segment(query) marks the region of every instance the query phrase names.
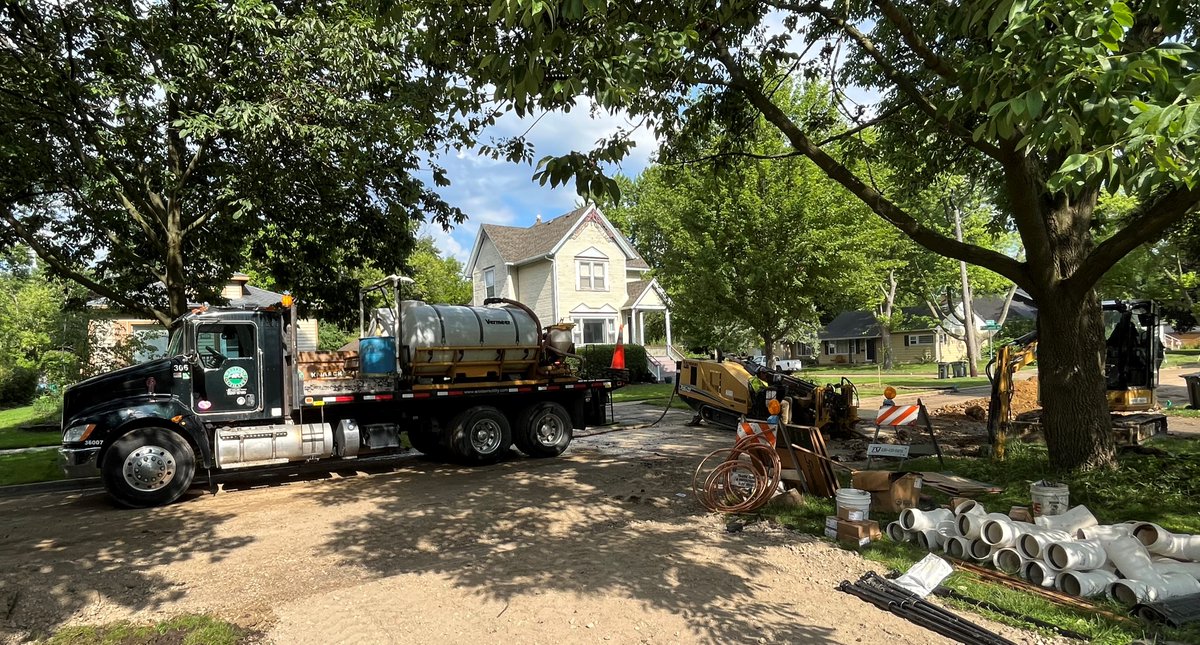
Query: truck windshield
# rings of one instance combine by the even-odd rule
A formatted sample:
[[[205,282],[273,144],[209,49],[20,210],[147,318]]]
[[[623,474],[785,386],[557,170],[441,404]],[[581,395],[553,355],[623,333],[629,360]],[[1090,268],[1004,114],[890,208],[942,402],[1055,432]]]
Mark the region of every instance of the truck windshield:
[[[172,330],[168,346],[166,352],[166,357],[172,357],[180,355],[183,351],[184,325],[180,325]]]

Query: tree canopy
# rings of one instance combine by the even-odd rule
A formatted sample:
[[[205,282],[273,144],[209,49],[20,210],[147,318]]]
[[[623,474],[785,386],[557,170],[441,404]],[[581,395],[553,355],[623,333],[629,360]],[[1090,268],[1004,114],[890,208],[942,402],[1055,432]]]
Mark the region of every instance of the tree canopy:
[[[462,214],[445,203],[419,175],[427,172],[432,184],[445,184],[444,172],[425,161],[445,147],[467,141],[480,119],[449,117],[463,93],[448,87],[447,78],[419,65],[407,43],[419,17],[396,18],[388,30],[376,29],[375,16],[351,1],[285,2],[177,0],[128,5],[82,0],[66,4],[38,1],[6,4],[0,15],[0,246],[19,241],[33,248],[50,271],[76,281],[122,307],[165,322],[185,311],[188,299],[218,302],[220,288],[248,252],[309,305],[324,309],[354,307],[343,295],[352,287],[354,269],[367,260],[407,256],[418,223],[426,218],[444,224],[461,220]]]
[[[747,330],[769,359],[776,341],[809,339],[822,318],[860,305],[871,297],[878,274],[891,261],[885,251],[895,233],[863,217],[864,209],[806,159],[784,158],[761,163],[733,157],[720,165],[669,165],[649,167],[632,185],[611,216],[630,236],[670,298],[680,334],[700,345],[730,350],[741,349],[737,330]],[[820,84],[809,87],[785,87],[792,110],[809,110],[821,104],[833,112]],[[744,135],[755,154],[776,155],[783,147],[764,120]],[[722,143],[716,138],[709,144],[715,149]]]
[[[451,3],[429,22],[427,53],[435,70],[454,70],[520,112],[571,107],[582,93],[653,128],[665,145],[659,156],[665,162],[756,155],[739,136],[762,117],[789,146],[782,154],[807,157],[881,218],[933,253],[986,267],[1026,289],[1039,304],[1039,362],[1047,441],[1055,467],[1089,467],[1113,464],[1114,444],[1104,399],[1103,328],[1094,287],[1102,275],[1137,246],[1156,239],[1200,202],[1200,102],[1200,59],[1193,48],[1200,24],[1200,5],[1163,0],[1128,3],[1118,0],[983,1],[933,4],[916,0],[673,2],[655,0],[494,0],[486,18],[469,3]],[[949,170],[990,182],[1000,223],[1017,231],[1025,252],[1024,258],[949,237],[926,225],[904,203],[904,193]],[[557,185],[573,180],[583,192],[614,190],[617,184],[604,176],[604,163],[622,158],[633,144],[620,132],[589,150],[541,160],[536,178]],[[840,131],[825,135],[823,114],[795,115],[783,108],[774,88],[794,76],[827,77],[850,120]],[[1140,204],[1103,240],[1094,235],[1096,203],[1104,190],[1137,196]],[[882,187],[859,161],[886,158],[901,180]],[[848,98],[851,85],[875,94],[871,105],[856,105]],[[531,154],[518,138],[501,149],[512,159],[528,158]],[[726,133],[721,150],[705,148],[714,131]]]

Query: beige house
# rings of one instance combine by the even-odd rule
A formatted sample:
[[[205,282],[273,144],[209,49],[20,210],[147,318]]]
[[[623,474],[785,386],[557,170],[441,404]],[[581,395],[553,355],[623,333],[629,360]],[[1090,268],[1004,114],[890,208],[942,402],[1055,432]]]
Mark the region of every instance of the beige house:
[[[671,346],[671,322],[665,296],[655,280],[646,278],[649,267],[628,241],[595,206],[589,205],[527,228],[482,224],[465,269],[474,286],[473,304],[479,306],[489,297],[501,297],[520,301],[534,310],[544,326],[560,322],[575,322],[573,332],[576,345],[616,343],[619,334],[623,342],[645,345],[646,314],[661,311],[665,320],[666,345],[646,347],[653,361],[652,370],[662,378],[673,372],[678,353]]]
[[[107,300],[99,299],[88,302],[93,314],[88,326],[90,346],[89,361],[96,369],[113,369],[128,361],[130,352],[121,349],[126,346],[132,351],[131,356],[134,364],[165,356],[168,340],[168,331],[156,321],[124,315],[120,312],[110,308]],[[250,285],[250,276],[237,272],[227,283],[221,294],[229,307],[263,307],[279,303],[283,294],[273,292]],[[316,319],[302,319],[297,323],[298,351],[315,351],[317,347],[318,323]],[[200,303],[190,303],[192,307]]]
[[[902,329],[893,329],[890,335],[893,360],[898,363],[949,362],[964,360],[967,356],[965,342],[946,332],[947,327],[961,333],[961,324],[949,318],[940,325],[930,317],[928,309],[913,307],[903,309],[907,322]],[[868,311],[847,311],[841,313],[818,333],[818,363],[824,365],[884,362],[881,331],[873,313]],[[977,329],[982,329],[984,321],[976,316]]]

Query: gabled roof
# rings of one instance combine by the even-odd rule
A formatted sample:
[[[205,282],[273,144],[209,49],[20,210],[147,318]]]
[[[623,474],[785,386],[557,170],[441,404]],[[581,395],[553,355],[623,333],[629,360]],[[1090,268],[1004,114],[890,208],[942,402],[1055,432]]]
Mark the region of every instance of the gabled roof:
[[[481,225],[481,235],[486,234],[495,246],[505,263],[517,263],[526,259],[549,254],[568,232],[573,229],[580,219],[587,211],[589,207],[583,207],[556,218],[525,228],[487,224]]]
[[[652,290],[657,293],[664,304],[668,304],[666,295],[662,290],[656,279],[627,282],[626,286],[628,297],[621,309],[628,309],[637,306],[648,291]]]
[[[880,328],[872,311],[843,311],[818,333],[818,338],[824,340],[862,338],[880,338]],[[906,307],[900,309],[905,315],[905,324],[900,328],[892,330],[894,333],[904,331],[923,331],[935,329],[937,324],[927,324],[931,317],[928,309],[920,307]]]
[[[521,264],[555,254],[570,235],[593,213],[610,229],[617,244],[628,258],[626,267],[636,269],[649,268],[625,238],[594,205],[587,205],[555,218],[529,227],[517,227],[488,224],[482,224],[465,269],[468,275],[472,272],[485,236],[492,241],[505,264]]]
[[[284,294],[271,291],[240,282],[242,296],[235,298],[230,298],[227,303],[219,306],[250,308],[266,307],[280,303]],[[88,308],[101,309],[109,309],[111,304],[107,298],[98,297],[87,302]],[[193,300],[193,296],[189,294],[188,307],[193,308],[206,304],[218,304],[216,303],[201,303]],[[161,282],[155,283],[152,287],[158,290],[164,289]],[[227,287],[233,286],[236,282],[231,282]]]
[[[992,296],[985,296],[974,298],[972,302],[973,312],[985,321],[990,320],[998,321],[1005,301],[1005,294]],[[1032,304],[1032,300],[1018,292],[1014,297],[1010,306],[1007,320],[1015,320],[1019,319],[1034,320],[1037,316],[1037,308]]]
[[[622,307],[624,309],[634,306],[643,293],[650,285],[651,281],[643,280],[626,282],[628,298]]]

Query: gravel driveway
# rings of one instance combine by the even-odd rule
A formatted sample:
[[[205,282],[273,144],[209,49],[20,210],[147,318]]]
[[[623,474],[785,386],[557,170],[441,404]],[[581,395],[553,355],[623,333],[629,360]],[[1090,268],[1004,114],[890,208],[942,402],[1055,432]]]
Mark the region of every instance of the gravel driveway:
[[[946,642],[934,634],[833,590],[839,581],[878,566],[820,540],[761,523],[727,534],[722,519],[705,513],[686,493],[697,458],[732,441],[726,430],[684,427],[688,413],[673,410],[660,427],[604,433],[578,439],[562,459],[519,459],[475,470],[406,457],[362,475],[351,469],[319,475],[281,476],[225,486],[215,497],[195,488],[180,502],[166,508],[131,511],[113,509],[101,493],[49,494],[0,500],[0,640],[18,642],[67,624],[159,619],[186,612],[206,612],[263,632],[266,640],[280,643],[407,642],[558,643],[567,642],[789,642],[793,643]],[[621,406],[625,418],[658,416],[647,406]],[[1029,643],[1045,640],[1003,627],[1007,637]]]

